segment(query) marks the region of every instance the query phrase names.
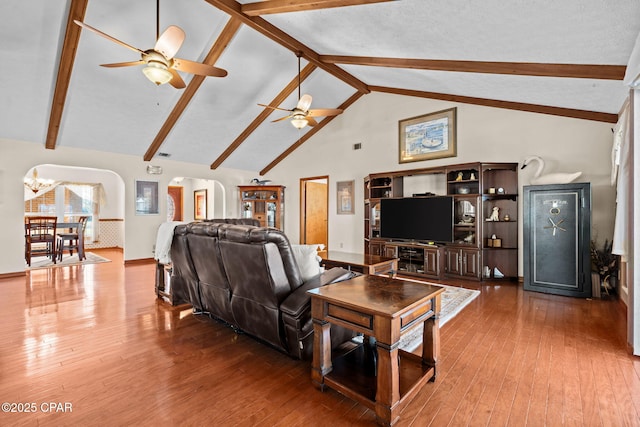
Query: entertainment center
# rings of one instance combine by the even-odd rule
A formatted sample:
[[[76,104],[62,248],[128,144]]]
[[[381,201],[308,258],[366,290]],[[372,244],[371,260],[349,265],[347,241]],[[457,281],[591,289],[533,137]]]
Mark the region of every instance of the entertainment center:
[[[364,240],[366,254],[379,255],[398,258],[398,271],[404,274],[436,279],[447,277],[462,278],[477,280],[487,279],[518,280],[518,205],[518,163],[485,163],[477,162],[373,174],[366,176],[364,180],[365,230]],[[408,185],[411,179],[413,186]]]

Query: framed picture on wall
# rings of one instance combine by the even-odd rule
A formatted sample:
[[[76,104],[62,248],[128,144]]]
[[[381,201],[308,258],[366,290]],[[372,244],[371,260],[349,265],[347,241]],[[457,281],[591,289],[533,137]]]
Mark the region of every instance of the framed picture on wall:
[[[158,181],[149,181],[135,180],[135,215],[159,215],[159,208],[158,193],[159,185]]]
[[[337,214],[354,214],[354,191],[355,181],[353,180],[351,181],[345,181],[337,182]]]
[[[194,190],[194,220],[202,220],[207,218],[207,189]]]
[[[405,163],[457,156],[456,137],[456,107],[436,112],[399,121],[399,163]]]

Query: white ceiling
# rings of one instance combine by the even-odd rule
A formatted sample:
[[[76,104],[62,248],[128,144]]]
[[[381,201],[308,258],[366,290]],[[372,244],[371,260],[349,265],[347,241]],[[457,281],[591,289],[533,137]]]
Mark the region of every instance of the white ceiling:
[[[257,19],[271,24],[320,55],[449,60],[607,65],[626,66],[640,28],[640,2],[636,0],[535,0],[507,2],[503,0],[468,1],[400,0],[373,4],[265,15]],[[109,69],[98,64],[138,60],[137,54],[84,29],[80,37],[56,144],[143,156],[184,91],[165,85],[157,87],[144,78],[140,67]],[[170,159],[209,165],[246,129],[263,110],[257,103],[269,104],[298,73],[295,53],[248,26],[242,25],[215,65],[228,71],[227,78],[207,77],[158,150],[171,155]],[[70,0],[3,0],[0,4],[0,51],[6,68],[0,83],[0,137],[45,144]],[[369,87],[393,88],[614,114],[618,113],[628,89],[618,80],[491,74],[336,64]],[[144,51],[155,44],[155,0],[90,0],[82,21]],[[160,31],[172,24],[182,27],[188,35],[177,57],[202,61],[231,17],[205,0],[160,1]],[[220,166],[260,172],[311,128],[299,132],[287,122],[270,123],[282,113],[274,112]],[[302,92],[313,95],[312,108],[336,108],[359,90],[318,67],[302,85]],[[291,108],[297,103],[295,90],[280,107]],[[181,74],[188,85],[192,75]]]

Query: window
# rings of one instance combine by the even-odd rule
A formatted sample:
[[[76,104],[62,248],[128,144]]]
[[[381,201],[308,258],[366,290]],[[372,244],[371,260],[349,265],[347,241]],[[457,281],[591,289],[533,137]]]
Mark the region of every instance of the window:
[[[85,233],[85,241],[89,243],[98,240],[98,225],[99,217],[100,195],[103,187],[99,184],[61,183],[47,192],[29,200],[25,201],[25,214],[56,215],[61,222],[76,222],[80,216],[89,216],[86,226]]]

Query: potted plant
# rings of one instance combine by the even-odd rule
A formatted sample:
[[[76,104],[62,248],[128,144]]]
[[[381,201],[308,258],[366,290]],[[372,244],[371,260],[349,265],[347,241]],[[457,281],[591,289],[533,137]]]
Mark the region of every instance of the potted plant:
[[[604,288],[606,293],[609,294],[609,289],[614,289],[616,285],[618,277],[618,256],[612,253],[612,241],[605,240],[602,248],[597,248],[596,243],[593,239],[590,243],[590,247],[592,271],[598,274],[601,286]]]

